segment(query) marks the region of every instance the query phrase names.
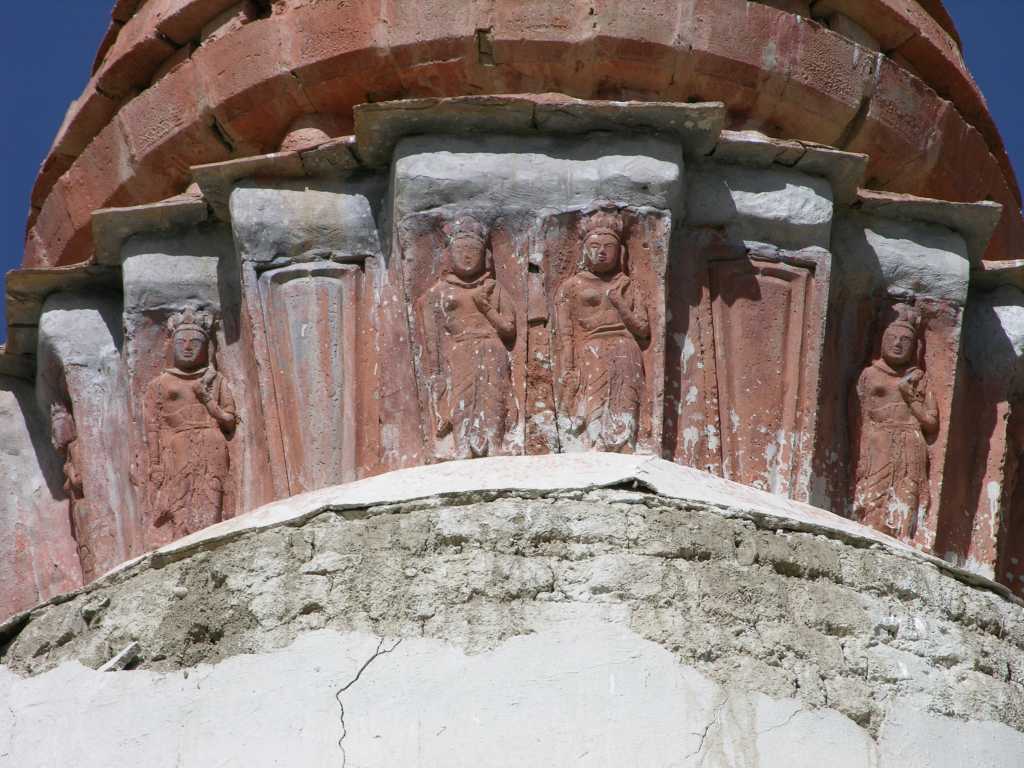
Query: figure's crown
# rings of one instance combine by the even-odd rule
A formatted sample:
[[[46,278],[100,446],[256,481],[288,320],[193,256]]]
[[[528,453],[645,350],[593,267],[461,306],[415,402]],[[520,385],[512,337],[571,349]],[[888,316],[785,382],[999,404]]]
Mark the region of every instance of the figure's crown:
[[[598,234],[610,234],[621,242],[624,228],[623,217],[616,209],[601,209],[584,217],[581,224],[583,239]]]
[[[889,327],[902,327],[908,329],[916,336],[920,328],[921,322],[921,316],[920,311],[911,305],[900,303],[893,307],[896,317],[889,323]]]
[[[475,239],[481,242],[486,242],[488,232],[486,226],[476,219],[470,216],[461,216],[446,224],[444,228],[445,233],[449,242],[465,237]]]
[[[209,337],[213,328],[214,320],[212,313],[194,306],[188,306],[183,311],[170,316],[167,325],[172,335],[185,330],[196,330]]]
[[[61,402],[55,401],[50,404],[50,410],[51,420],[55,420],[59,418],[71,418],[71,414],[68,408]]]

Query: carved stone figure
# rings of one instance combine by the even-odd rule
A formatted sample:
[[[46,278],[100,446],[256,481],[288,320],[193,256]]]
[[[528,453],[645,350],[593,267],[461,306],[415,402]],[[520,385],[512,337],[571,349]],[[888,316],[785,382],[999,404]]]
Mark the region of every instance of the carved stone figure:
[[[557,385],[560,430],[564,449],[570,447],[573,437],[581,450],[633,452],[636,446],[645,381],[642,347],[650,340],[650,328],[645,295],[627,273],[627,254],[623,237],[623,220],[618,212],[601,210],[584,220],[581,268],[561,285],[556,296],[555,352],[560,378]]]
[[[880,357],[864,369],[850,398],[850,422],[854,440],[854,514],[861,522],[907,542],[915,537],[919,520],[927,513],[930,504],[928,443],[935,438],[939,427],[939,414],[934,396],[928,389],[925,374],[918,362],[920,315],[913,307],[901,304],[895,307],[897,315],[882,334]]]
[[[445,228],[447,243],[447,270],[417,302],[423,371],[427,381],[430,415],[435,438],[440,439],[451,433],[454,439],[456,459],[499,454],[506,432],[517,420],[512,389],[510,351],[516,340],[516,311],[511,297],[495,279],[485,226],[471,217],[460,217]]]
[[[72,531],[82,570],[84,583],[89,583],[118,562],[115,537],[111,528],[111,519],[94,508],[85,497],[81,468],[83,464],[82,450],[73,415],[67,406],[59,402],[51,404],[51,438],[54,448],[64,461],[63,470],[65,478],[64,489],[69,501],[69,514]]]
[[[215,368],[210,353],[214,317],[210,313],[190,307],[170,318],[168,328],[172,338],[173,365],[150,382],[145,395],[145,423],[149,470],[149,506],[151,514],[149,534],[155,543],[173,540],[220,521],[223,516],[225,488],[230,471],[229,442],[237,422],[235,403],[227,381]]]

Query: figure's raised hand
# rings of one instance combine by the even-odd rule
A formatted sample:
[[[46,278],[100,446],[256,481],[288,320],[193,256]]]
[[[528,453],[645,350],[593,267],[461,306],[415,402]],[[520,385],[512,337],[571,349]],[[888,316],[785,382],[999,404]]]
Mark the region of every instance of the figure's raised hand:
[[[612,286],[608,288],[607,295],[609,301],[620,314],[629,310],[629,304],[625,295],[626,281],[619,279],[614,282]]]
[[[472,292],[472,299],[479,312],[486,315],[492,310],[492,299],[495,288],[495,283],[491,280],[487,280]]]
[[[918,368],[914,368],[900,380],[898,386],[900,393],[904,400],[908,403],[920,400],[923,396],[920,390],[920,386],[924,376],[924,372]]]

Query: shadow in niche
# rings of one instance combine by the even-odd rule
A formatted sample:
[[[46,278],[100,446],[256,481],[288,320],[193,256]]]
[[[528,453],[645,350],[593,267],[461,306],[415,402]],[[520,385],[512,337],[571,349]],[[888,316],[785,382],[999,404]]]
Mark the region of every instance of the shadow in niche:
[[[957,380],[950,422],[950,444],[963,446],[957,453],[949,450],[934,552],[945,559],[955,558],[962,564],[969,554],[976,519],[982,507],[993,504],[992,500],[984,501],[986,472],[995,457],[991,456],[993,438],[1000,425],[999,403],[1009,402],[1024,382],[1021,359],[1016,346],[1024,343],[1024,337],[1015,345],[997,311],[998,307],[1019,307],[1024,318],[1024,296],[1017,289],[1006,287],[989,296],[971,294],[964,320],[963,364]],[[1006,503],[1006,489],[1002,487],[998,503]],[[1020,489],[1018,482],[1015,497],[1009,501],[1019,503]],[[1012,503],[1006,511],[1012,517],[1016,505]],[[1012,478],[1004,478],[1004,483],[1012,482]]]
[[[41,412],[32,382],[0,376],[0,391],[11,392],[15,398],[30,439],[37,466],[44,479],[51,497],[58,500],[65,499],[63,461],[54,448],[52,442],[48,415]]]

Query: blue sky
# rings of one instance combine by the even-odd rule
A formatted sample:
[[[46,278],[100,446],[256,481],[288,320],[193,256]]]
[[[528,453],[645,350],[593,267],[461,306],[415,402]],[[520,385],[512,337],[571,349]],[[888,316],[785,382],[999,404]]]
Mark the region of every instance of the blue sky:
[[[97,47],[107,27],[112,0],[38,0],[30,3],[10,2],[4,16],[8,31],[0,51],[0,67],[5,85],[3,131],[0,147],[5,174],[0,190],[0,273],[16,267],[21,262],[23,237],[30,192],[40,163],[48,149],[70,101],[82,93]],[[1024,73],[1024,0],[945,0],[963,38],[966,60],[988,101],[1020,178],[1024,183],[1024,98],[1021,94],[1020,79]],[[5,323],[0,320],[0,340],[5,336]],[[0,314],[4,305],[0,292]]]

